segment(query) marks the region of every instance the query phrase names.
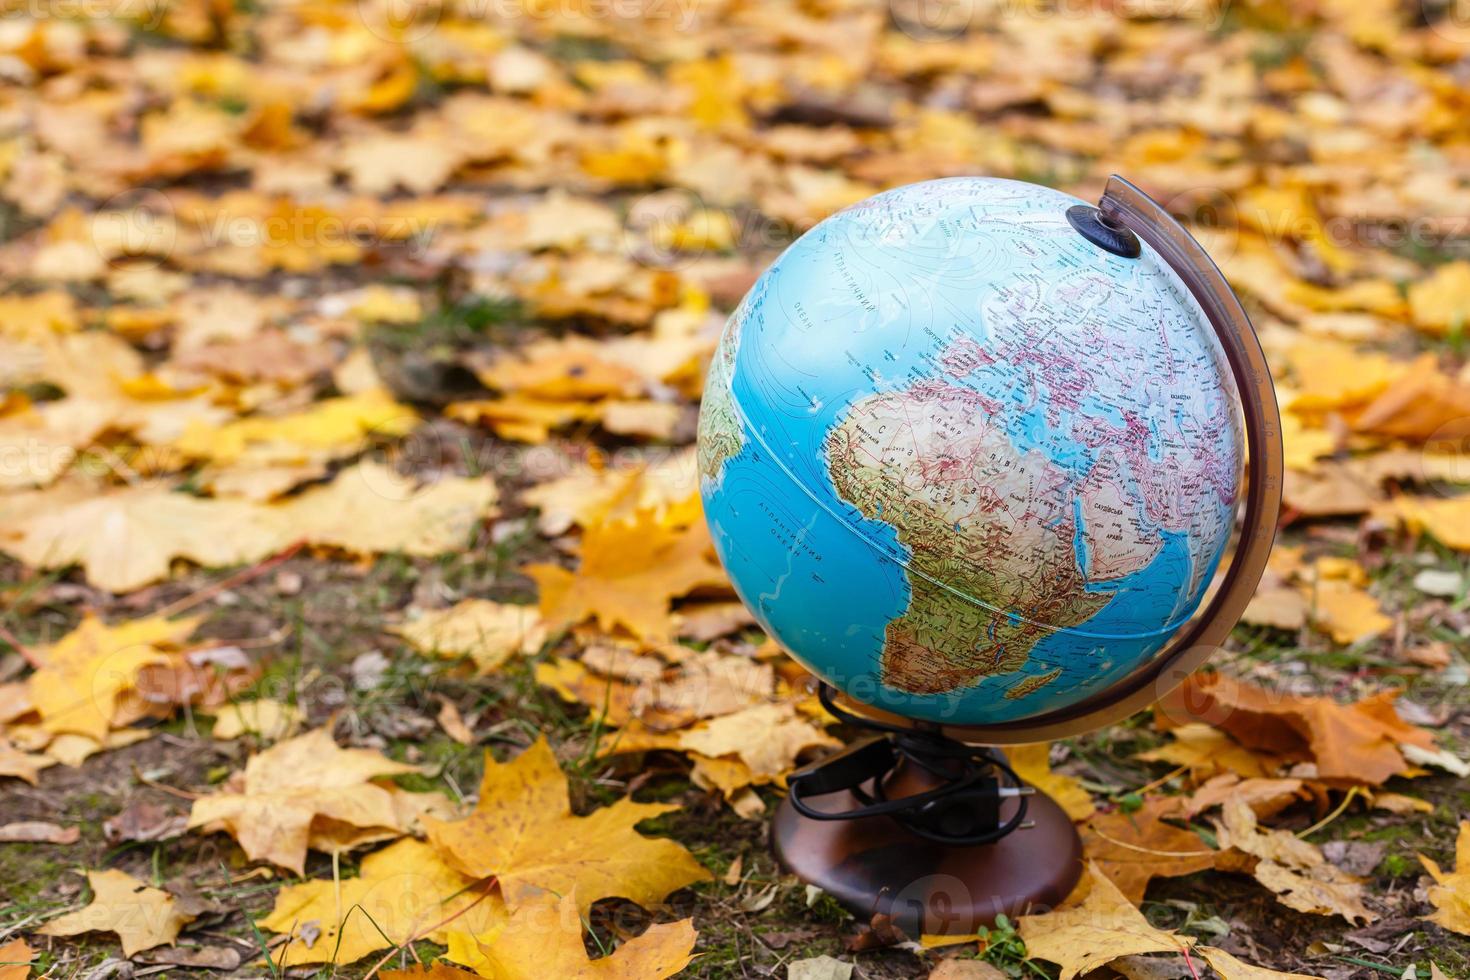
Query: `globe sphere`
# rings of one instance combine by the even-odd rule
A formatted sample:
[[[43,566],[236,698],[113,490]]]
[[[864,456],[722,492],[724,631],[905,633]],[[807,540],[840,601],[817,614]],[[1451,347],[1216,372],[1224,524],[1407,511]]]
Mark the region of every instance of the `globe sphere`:
[[[1035,718],[1086,702],[1149,663],[1198,607],[1230,537],[1242,476],[1243,441],[1234,380],[1204,312],[1179,277],[1146,242],[1136,258],[1111,253],[1081,235],[1065,216],[1079,199],[1046,187],[1001,179],[953,178],[899,187],[830,216],[791,245],[754,285],[728,321],[707,378],[697,439],[702,499],[715,546],[739,594],[764,628],[807,669],[857,701],[906,717],[961,726],[986,726]]]

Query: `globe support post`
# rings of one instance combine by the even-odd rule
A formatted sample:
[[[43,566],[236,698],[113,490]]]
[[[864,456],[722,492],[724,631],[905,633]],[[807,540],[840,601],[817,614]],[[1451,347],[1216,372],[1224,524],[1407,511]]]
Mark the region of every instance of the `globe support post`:
[[[967,934],[994,923],[998,915],[1016,916],[1050,909],[1068,895],[1080,877],[1082,849],[1072,821],[1056,802],[1022,783],[997,750],[977,747],[949,738],[934,728],[892,726],[847,713],[835,704],[825,684],[820,692],[827,709],[849,724],[879,733],[790,776],[788,796],[775,813],[771,839],[778,860],[788,870],[820,888],[865,921],[883,915],[913,939],[923,934]]]

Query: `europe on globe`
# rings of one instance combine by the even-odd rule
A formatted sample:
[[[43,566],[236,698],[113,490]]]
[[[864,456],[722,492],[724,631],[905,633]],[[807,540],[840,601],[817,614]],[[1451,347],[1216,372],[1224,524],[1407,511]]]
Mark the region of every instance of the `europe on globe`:
[[[1198,607],[1230,538],[1244,455],[1234,380],[1204,312],[1174,270],[1145,242],[1134,257],[1100,248],[1068,221],[1067,210],[1085,202],[1053,189],[1010,180],[954,177],[890,190],[829,217],[792,244],[753,286],[728,322],[710,370],[700,415],[699,462],[703,503],[716,549],[742,599],[772,636],[819,677],[858,701],[902,716],[957,725],[988,725],[1031,718],[1081,703],[1147,664]]]

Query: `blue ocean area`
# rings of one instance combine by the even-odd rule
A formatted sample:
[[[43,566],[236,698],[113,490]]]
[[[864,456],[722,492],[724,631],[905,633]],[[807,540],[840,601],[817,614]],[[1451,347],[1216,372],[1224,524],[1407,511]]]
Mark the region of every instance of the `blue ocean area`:
[[[1185,535],[1160,531],[1161,549],[1146,567],[1120,578],[1085,586],[1112,601],[1072,631],[1053,631],[1037,642],[1023,671],[987,678],[970,687],[943,695],[911,695],[884,689],[877,681],[886,625],[906,610],[910,599],[909,556],[892,525],[865,517],[839,497],[827,471],[824,441],[859,399],[939,374],[938,360],[958,328],[985,346],[994,342],[984,312],[990,293],[977,287],[974,262],[983,259],[988,277],[1003,279],[1017,258],[992,243],[966,255],[938,254],[919,265],[902,229],[865,228],[845,238],[840,223],[811,231],[780,258],[744,310],[731,392],[745,426],[743,451],[725,462],[716,490],[704,495],[717,549],[741,595],[765,628],[791,651],[860,700],[932,720],[1011,721],[1062,707],[1124,677],[1159,649],[1173,627],[1190,613],[1199,596],[1181,595],[1190,579],[1190,548]],[[1002,361],[973,371],[964,382],[1000,405],[1008,434],[1019,451],[1040,451],[1076,480],[1088,473],[1096,454],[1047,413],[1052,394]],[[1045,675],[1060,666],[1062,673],[1034,694],[1017,700],[1002,695],[1027,677]],[[1088,397],[1081,411],[1121,430],[1124,420],[1115,407]],[[1088,566],[1079,507],[1076,543],[1079,572]],[[833,262],[833,252],[846,249],[842,263]]]

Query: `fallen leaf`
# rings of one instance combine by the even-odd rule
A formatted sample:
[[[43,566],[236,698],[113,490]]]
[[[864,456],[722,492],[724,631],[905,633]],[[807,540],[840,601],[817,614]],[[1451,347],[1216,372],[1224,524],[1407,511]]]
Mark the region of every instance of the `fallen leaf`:
[[[76,826],[65,827],[41,821],[23,821],[0,825],[0,843],[34,843],[67,844],[75,843],[80,838],[80,829]]]
[[[265,509],[276,514],[286,530],[285,538],[360,554],[399,552],[413,556],[432,557],[464,546],[473,528],[483,519],[494,515],[497,489],[489,477],[469,478],[446,476],[422,486],[379,463],[363,462],[342,471],[325,487],[310,489],[294,499]]]
[[[1242,867],[1275,894],[1281,903],[1298,911],[1324,915],[1339,915],[1351,922],[1365,924],[1376,921],[1378,916],[1363,905],[1364,887],[1362,881],[1330,864],[1316,846],[1286,831],[1258,829],[1255,815],[1248,803],[1237,795],[1224,800],[1220,821],[1216,823],[1221,851],[1234,850],[1255,859]]]
[[[1470,495],[1445,498],[1434,498],[1402,495],[1374,510],[1374,515],[1386,519],[1391,523],[1405,525],[1414,533],[1427,533],[1448,547],[1461,551],[1470,551]]]
[[[1294,778],[1256,778],[1242,779],[1234,773],[1222,773],[1201,785],[1185,803],[1182,812],[1185,817],[1190,818],[1221,804],[1230,797],[1236,796],[1248,803],[1257,817],[1264,819],[1271,817],[1300,800],[1310,798],[1311,794],[1303,789],[1303,780]]]
[[[36,569],[58,569],[80,564],[89,582],[108,591],[124,593],[168,577],[172,561],[184,558],[209,568],[256,561],[284,546],[282,530],[271,513],[241,500],[195,498],[165,485],[145,485],[114,490],[64,481],[44,490],[14,495],[0,507],[0,548]]]
[[[1351,424],[1353,431],[1423,443],[1433,437],[1438,440],[1460,439],[1470,434],[1470,387],[1437,369],[1433,355],[1425,355],[1414,362],[1409,372],[1395,381],[1357,414]]]
[[[420,963],[406,970],[386,970],[381,974],[384,980],[475,980],[481,975],[454,967],[444,960],[440,960],[428,965]]]
[[[1246,778],[1273,776],[1283,767],[1285,760],[1267,751],[1253,751],[1240,744],[1224,732],[1197,721],[1189,721],[1190,715],[1174,718],[1169,715],[1169,704],[1161,704],[1156,709],[1162,727],[1168,727],[1173,740],[1158,748],[1140,753],[1135,757],[1141,760],[1163,762],[1188,768],[1196,780],[1220,772],[1228,772]]]
[[[420,652],[452,657],[469,656],[482,673],[490,673],[514,654],[533,655],[545,643],[546,635],[539,610],[533,606],[498,603],[481,599],[466,599],[446,610],[426,612],[393,629]]]
[[[474,879],[494,875],[509,907],[515,911],[545,893],[568,895],[575,889],[583,912],[596,900],[614,895],[648,907],[660,901],[670,892],[710,876],[683,847],[670,840],[641,837],[633,828],[640,821],[679,808],[669,804],[643,804],[623,798],[582,818],[571,813],[566,781],[547,742],[542,738],[511,762],[498,764],[488,753],[476,808],[464,821],[425,820],[429,840],[453,867]]]
[[[1392,776],[1410,769],[1398,746],[1407,743],[1429,748],[1433,746],[1433,735],[1400,719],[1392,704],[1398,693],[1392,690],[1343,706],[1330,698],[1269,691],[1215,672],[1191,675],[1184,684],[1162,700],[1158,718],[1173,727],[1191,720],[1212,724],[1249,749],[1274,753],[1291,760],[1315,762],[1319,779],[1339,785],[1379,785]],[[1275,773],[1241,773],[1245,775],[1271,775]]]
[[[369,780],[379,777],[418,772],[418,767],[390,760],[377,751],[339,748],[325,727],[277,744],[247,760],[240,792],[223,791],[194,801],[189,821],[190,829],[213,825],[234,835],[250,860],[264,860],[302,874],[313,822],[321,818],[357,828],[383,828],[395,835],[404,831],[390,790]]]
[[[1007,980],[1008,975],[996,967],[982,960],[951,958],[943,961],[929,974],[928,980]]]
[[[167,650],[175,648],[194,632],[200,621],[199,617],[171,620],[161,617],[149,617],[108,626],[95,616],[86,615],[74,630],[55,643],[35,651],[42,663],[29,680],[31,700],[42,717],[42,724],[53,733],[76,733],[100,742],[113,726],[119,698],[137,684],[141,671],[148,665],[170,662]]]
[[[1281,980],[1321,980],[1315,976],[1275,971],[1245,963],[1232,955],[1216,947],[1201,945],[1195,948],[1205,959],[1221,980],[1270,980],[1274,978]]]
[[[33,754],[19,749],[4,737],[0,735],[0,776],[10,776],[19,778],[33,785],[38,783],[40,770],[55,764],[56,760],[47,756]]]
[[[1090,863],[1088,870],[1091,884],[1086,897],[1081,905],[1044,914],[1019,917],[1018,928],[1029,956],[1055,963],[1060,967],[1060,980],[1067,980],[1106,965],[1119,957],[1149,953],[1177,953],[1193,945],[1194,939],[1155,929],[1097,866]]]
[[[661,980],[679,973],[693,960],[692,951],[697,937],[692,918],[669,924],[655,924],[601,959],[589,960],[584,946],[582,920],[588,901],[569,891],[555,905],[524,904],[512,912],[505,928],[484,935],[452,930],[448,936],[449,958],[472,967],[480,976],[503,980],[542,980],[551,976],[561,980]]]
[[[678,747],[711,757],[732,756],[738,758],[757,777],[779,777],[794,768],[798,755],[809,749],[823,747],[840,747],[839,741],[797,715],[795,707],[788,703],[759,705],[703,723],[697,727],[678,734]]]
[[[475,741],[474,733],[466,724],[458,709],[453,702],[444,697],[441,703],[441,708],[436,716],[436,720],[444,732],[457,742],[463,745],[473,745]]]
[[[254,417],[239,419],[216,427],[194,424],[174,444],[174,448],[194,458],[229,464],[248,457],[256,466],[264,462],[295,463],[325,453],[325,458],[346,457],[362,450],[374,440],[403,436],[419,424],[419,417],[413,409],[396,401],[383,389],[372,389],[352,395],[320,401],[301,411],[276,417]]]
[[[1441,265],[1428,277],[1410,285],[1408,295],[1412,319],[1416,327],[1428,333],[1441,336],[1456,330],[1462,330],[1470,320],[1470,261],[1461,260]]]
[[[703,521],[682,529],[669,528],[648,512],[640,512],[637,520],[589,528],[580,546],[581,564],[574,573],[553,564],[535,564],[524,569],[540,586],[541,610],[549,630],[556,632],[594,617],[601,628],[610,632],[621,626],[643,639],[662,640],[672,639],[673,625],[668,614],[671,600],[701,587],[727,587],[727,580],[720,565],[710,556],[711,544]]]
[[[850,980],[853,973],[853,964],[824,955],[817,957],[791,961],[787,966],[787,980]]]
[[[30,948],[24,939],[16,938],[0,946],[0,980],[27,980],[30,974],[30,966],[36,956],[36,951]]]
[[[580,465],[567,475],[532,487],[521,494],[524,502],[539,509],[538,526],[542,533],[551,536],[560,535],[575,526],[589,528],[615,522],[637,520],[640,513],[647,512],[656,520],[669,525],[683,526],[700,519],[697,464],[693,450],[684,450],[652,463],[623,469],[605,466]]]
[[[237,969],[243,960],[240,951],[232,946],[196,946],[159,949],[140,954],[134,959],[141,963],[227,971]]]
[[[1076,778],[1051,771],[1049,758],[1051,742],[1006,747],[1006,755],[1011,765],[1024,783],[1034,786],[1041,793],[1050,797],[1059,804],[1073,821],[1084,821],[1094,813],[1095,808],[1091,795]]]
[[[118,934],[125,956],[160,945],[173,944],[183,926],[195,917],[183,914],[175,908],[175,898],[165,891],[147,886],[121,870],[109,870],[85,872],[94,897],[86,908],[53,919],[35,931],[38,935],[57,936],[72,936],[94,931],[109,931]]]
[[[219,710],[210,736],[217,740],[237,739],[248,732],[269,741],[277,741],[294,733],[304,719],[300,708],[271,699],[264,698],[225,705]]]
[[[1194,832],[1170,825],[1163,818],[1181,811],[1181,800],[1176,797],[1151,797],[1138,809],[1130,813],[1119,807],[1110,812],[1096,815],[1081,828],[1084,853],[1093,868],[1105,875],[1130,903],[1141,904],[1148,885],[1153,878],[1185,875],[1213,867],[1216,855]]]
[[[446,929],[487,932],[505,925],[506,912],[500,898],[474,886],[475,880],[458,873],[443,862],[435,848],[422,842],[406,838],[364,857],[357,877],[340,881],[318,880],[288,885],[277,893],[272,911],[258,922],[263,928],[292,938],[273,955],[279,967],[316,963],[352,963],[371,953],[420,938],[446,939]],[[447,926],[440,924],[457,915]]]
[[[103,833],[108,842],[113,844],[129,841],[155,841],[181,836],[187,829],[188,817],[166,806],[142,801],[130,804],[120,812],[103,822]]]
[[[1455,867],[1452,872],[1445,873],[1435,861],[1421,854],[1419,859],[1436,883],[1428,890],[1428,900],[1435,910],[1428,918],[1450,931],[1464,935],[1470,935],[1470,821],[1461,821],[1457,838]]]

